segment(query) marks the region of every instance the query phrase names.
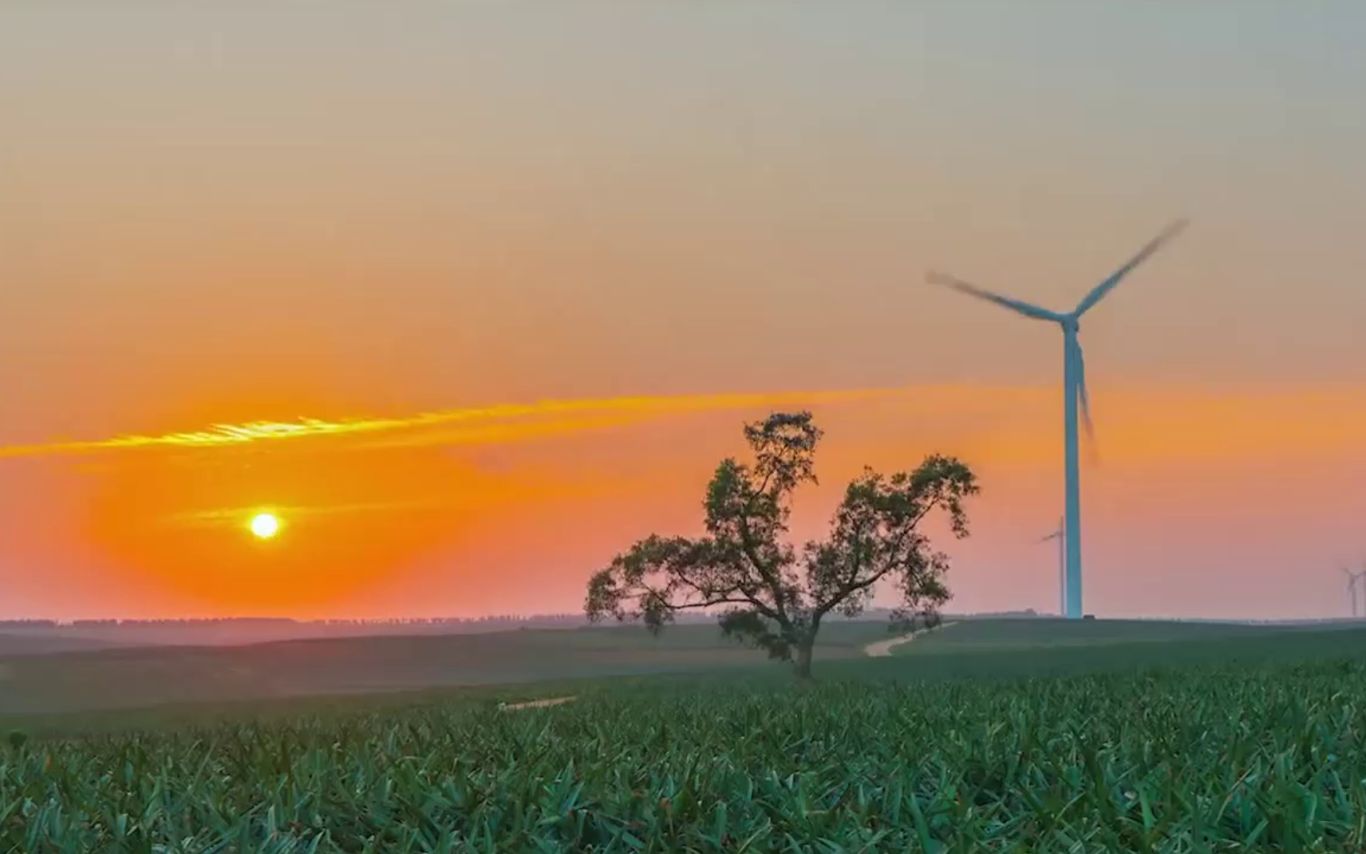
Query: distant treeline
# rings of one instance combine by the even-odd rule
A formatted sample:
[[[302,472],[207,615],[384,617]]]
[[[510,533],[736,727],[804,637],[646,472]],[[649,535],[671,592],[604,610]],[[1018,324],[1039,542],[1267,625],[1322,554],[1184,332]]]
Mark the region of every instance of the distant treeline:
[[[590,625],[583,613],[551,613],[543,614],[508,614],[473,617],[302,620],[288,618],[242,617],[169,619],[82,619],[67,621],[44,619],[0,620],[0,634],[39,636],[57,636],[122,644],[234,644],[308,638],[389,635],[469,634],[528,629],[577,629]],[[698,612],[676,616],[680,624],[716,623],[717,614]],[[969,619],[980,616],[1013,617],[1034,617],[1033,610],[985,615],[944,616],[948,619]],[[885,622],[892,615],[885,609],[871,609],[859,619]]]

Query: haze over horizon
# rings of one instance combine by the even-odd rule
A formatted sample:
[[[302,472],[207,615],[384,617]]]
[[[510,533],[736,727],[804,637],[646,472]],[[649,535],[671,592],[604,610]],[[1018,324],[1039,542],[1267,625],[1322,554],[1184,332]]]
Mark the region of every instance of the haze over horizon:
[[[776,408],[812,408],[827,437],[816,459],[821,483],[799,499],[793,540],[819,536],[845,482],[863,467],[911,468],[928,452],[958,453],[978,471],[985,492],[971,506],[972,538],[952,543],[951,611],[1055,610],[1056,550],[1039,542],[1061,515],[1061,344],[1054,330],[923,284],[932,267],[1052,308],[1067,309],[1176,215],[1192,227],[1130,277],[1081,324],[1099,443],[1082,476],[1087,611],[1108,617],[1318,618],[1347,615],[1340,565],[1366,561],[1366,286],[1366,105],[1355,90],[1366,76],[1366,9],[1339,2],[1314,15],[1272,3],[1243,5],[1234,28],[1214,9],[1002,4],[788,7],[431,7],[400,19],[377,8],[338,5],[327,19],[298,10],[152,4],[134,9],[9,7],[0,16],[0,310],[0,617],[216,616],[413,617],[578,610],[588,575],[642,535],[697,532],[703,487],[720,458],[744,453],[740,424]],[[283,521],[278,537],[254,540],[246,523],[267,509]]]

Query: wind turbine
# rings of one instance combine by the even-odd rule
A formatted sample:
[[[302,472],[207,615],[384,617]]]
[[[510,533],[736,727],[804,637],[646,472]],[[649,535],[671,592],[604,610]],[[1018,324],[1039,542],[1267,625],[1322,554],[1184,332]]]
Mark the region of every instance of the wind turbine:
[[[1126,263],[1097,285],[1069,312],[1056,312],[992,292],[946,274],[934,272],[928,274],[929,281],[996,304],[1030,318],[1056,323],[1062,328],[1064,342],[1064,448],[1065,504],[1064,538],[1065,544],[1066,616],[1075,619],[1083,617],[1082,599],[1080,505],[1078,443],[1078,411],[1079,407],[1089,440],[1095,438],[1090,414],[1083,355],[1078,339],[1080,318],[1118,285],[1120,281],[1164,244],[1185,228],[1186,221],[1178,220],[1168,226]]]
[[[1058,520],[1056,531],[1041,539],[1040,542],[1047,542],[1051,540],[1057,540],[1057,615],[1062,616],[1067,615],[1067,538],[1063,535],[1067,527],[1062,519]]]
[[[1359,618],[1358,596],[1357,587],[1362,578],[1366,576],[1366,568],[1359,572],[1354,572],[1345,566],[1341,569],[1347,577],[1347,588],[1351,604],[1351,614],[1353,619]]]

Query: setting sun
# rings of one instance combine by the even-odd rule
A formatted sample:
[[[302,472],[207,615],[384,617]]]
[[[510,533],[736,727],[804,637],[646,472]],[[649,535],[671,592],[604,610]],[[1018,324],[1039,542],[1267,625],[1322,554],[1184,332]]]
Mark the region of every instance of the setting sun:
[[[277,535],[281,527],[278,517],[271,513],[259,513],[252,518],[249,526],[253,535],[259,539],[271,539]]]

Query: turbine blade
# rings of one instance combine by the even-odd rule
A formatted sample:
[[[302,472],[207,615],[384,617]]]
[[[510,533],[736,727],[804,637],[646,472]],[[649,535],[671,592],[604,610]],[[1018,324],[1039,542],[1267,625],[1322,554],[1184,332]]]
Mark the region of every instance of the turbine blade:
[[[1187,224],[1187,220],[1181,219],[1170,224],[1160,233],[1148,243],[1131,259],[1093,289],[1078,305],[1074,312],[1074,316],[1081,316],[1103,298],[1130,272],[1155,252],[1165,243],[1183,231]]]
[[[1086,386],[1084,355],[1079,341],[1075,346],[1072,356],[1078,380],[1077,388],[1079,408],[1086,439],[1086,446],[1089,459],[1094,464],[1099,462],[1098,444],[1096,440],[1094,426],[1090,410],[1089,394]]]
[[[986,290],[947,274],[932,271],[926,275],[930,283],[945,286],[966,294],[991,302],[1031,318],[1059,322],[1063,316],[1049,310]]]
[[[1079,343],[1075,347],[1073,358],[1078,379],[1078,392],[1080,409],[1084,427],[1088,441],[1095,443],[1094,426],[1090,412],[1089,397],[1086,383],[1084,357],[1082,349]]]

